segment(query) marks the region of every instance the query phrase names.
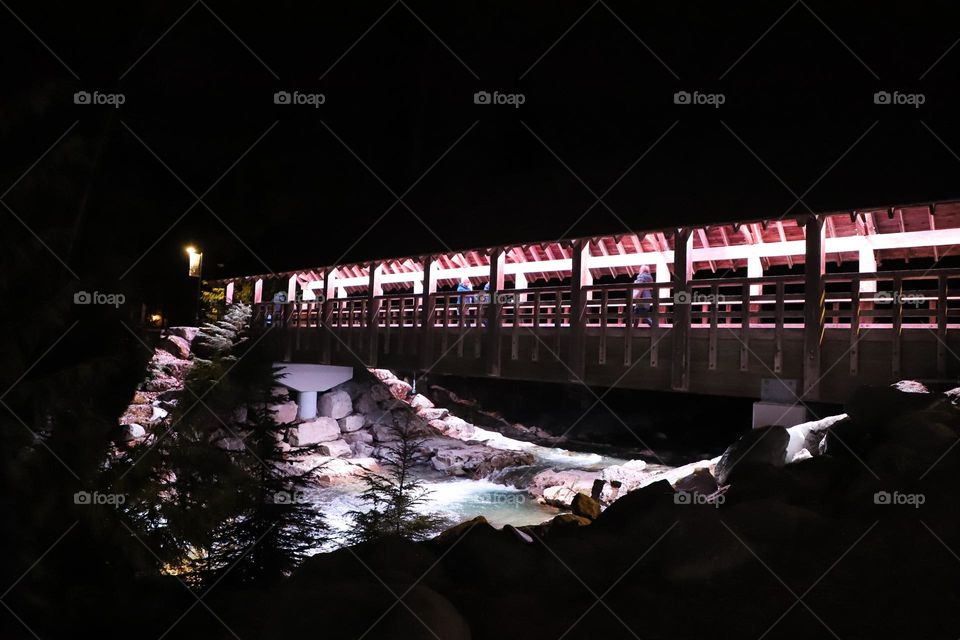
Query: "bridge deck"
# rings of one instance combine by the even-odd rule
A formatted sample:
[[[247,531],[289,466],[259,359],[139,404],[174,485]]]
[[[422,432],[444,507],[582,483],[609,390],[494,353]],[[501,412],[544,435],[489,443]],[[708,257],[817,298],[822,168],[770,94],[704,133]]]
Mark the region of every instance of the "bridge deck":
[[[584,288],[578,314],[574,287],[546,287],[483,292],[401,294],[340,298],[319,302],[262,303],[255,306],[255,325],[277,329],[287,355],[296,361],[370,365],[462,375],[609,385],[642,389],[677,390],[676,380],[685,378],[688,392],[758,397],[763,378],[803,381],[807,314],[813,304],[817,308],[820,366],[815,394],[800,394],[805,400],[842,401],[858,384],[885,384],[903,378],[944,380],[960,376],[960,294],[960,270],[938,269],[824,275],[822,299],[805,294],[803,275],[692,280],[682,292],[674,283],[593,285]],[[687,341],[688,359],[677,356],[678,340]]]

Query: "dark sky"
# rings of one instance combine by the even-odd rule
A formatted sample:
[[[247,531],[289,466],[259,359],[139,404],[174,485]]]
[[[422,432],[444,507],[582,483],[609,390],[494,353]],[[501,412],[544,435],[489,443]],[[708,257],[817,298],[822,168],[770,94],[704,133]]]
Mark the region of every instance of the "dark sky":
[[[182,246],[192,241],[205,249],[208,277],[283,270],[367,258],[696,222],[959,197],[960,133],[956,79],[960,64],[960,26],[949,2],[899,3],[767,2],[755,5],[712,2],[396,2],[318,3],[142,2],[121,4],[6,0],[10,10],[0,8],[0,48],[5,78],[0,115],[2,192],[44,156],[2,199],[73,271],[159,284],[183,268]],[[37,260],[56,261],[7,210],[0,207],[0,229],[36,245]],[[121,93],[123,106],[73,104],[75,91]],[[275,91],[324,94],[324,105],[275,105]],[[522,106],[473,104],[477,91],[523,94]],[[723,95],[720,107],[673,103],[677,91]],[[920,107],[873,103],[877,91],[923,95]]]

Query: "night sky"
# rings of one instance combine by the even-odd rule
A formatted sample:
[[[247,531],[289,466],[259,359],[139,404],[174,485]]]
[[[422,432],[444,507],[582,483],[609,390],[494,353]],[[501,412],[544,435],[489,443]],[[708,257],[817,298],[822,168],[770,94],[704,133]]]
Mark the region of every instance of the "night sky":
[[[960,197],[960,124],[957,119],[960,27],[949,2],[839,5],[830,2],[704,3],[547,2],[415,2],[310,3],[142,2],[121,4],[6,0],[0,11],[0,46],[5,78],[0,113],[2,200],[16,213],[0,207],[0,231],[35,248],[37,259],[106,283],[123,280],[155,292],[184,284],[184,245],[193,242],[205,250],[207,277],[261,273],[361,259],[704,222]],[[74,104],[77,91],[123,94],[122,106]],[[273,104],[277,91],[324,94],[324,105]],[[523,105],[474,103],[478,91],[522,94]],[[677,91],[722,96],[723,104],[674,104]],[[924,104],[874,104],[878,90],[906,100]]]

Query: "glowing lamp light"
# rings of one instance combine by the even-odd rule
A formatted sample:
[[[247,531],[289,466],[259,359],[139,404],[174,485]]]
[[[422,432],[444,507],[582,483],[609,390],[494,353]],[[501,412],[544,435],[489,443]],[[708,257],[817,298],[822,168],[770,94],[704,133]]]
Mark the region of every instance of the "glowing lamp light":
[[[198,251],[194,246],[188,246],[185,250],[189,257],[189,262],[188,275],[191,277],[201,277],[202,261],[203,253]]]

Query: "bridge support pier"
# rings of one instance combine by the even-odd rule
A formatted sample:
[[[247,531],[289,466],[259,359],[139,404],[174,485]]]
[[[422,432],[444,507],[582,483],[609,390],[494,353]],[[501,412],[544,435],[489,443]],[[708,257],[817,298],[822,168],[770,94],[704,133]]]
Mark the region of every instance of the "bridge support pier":
[[[311,420],[317,416],[317,409],[318,391],[299,391],[297,401],[298,409],[298,418],[302,420]]]

